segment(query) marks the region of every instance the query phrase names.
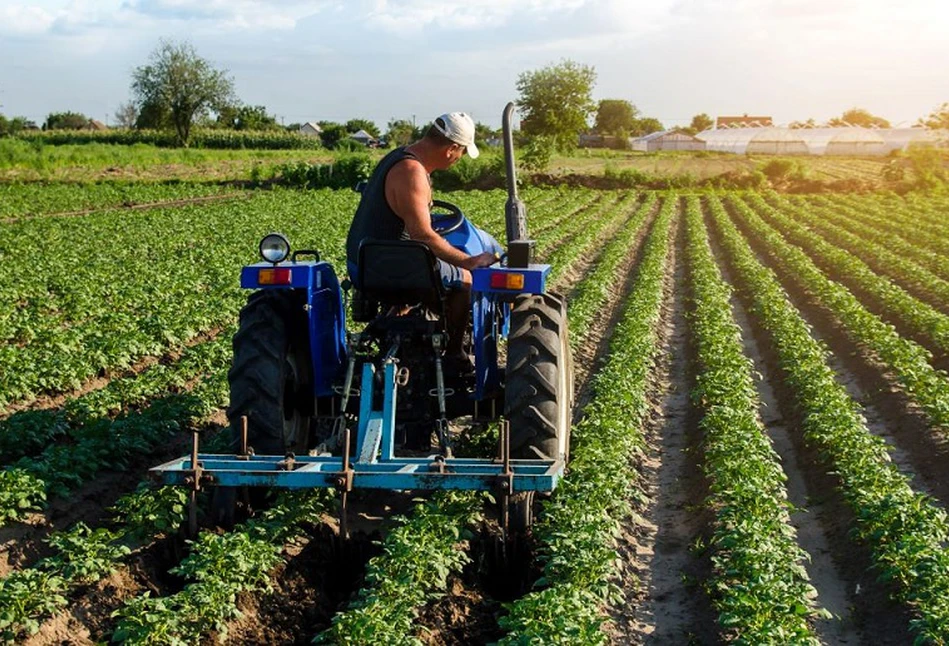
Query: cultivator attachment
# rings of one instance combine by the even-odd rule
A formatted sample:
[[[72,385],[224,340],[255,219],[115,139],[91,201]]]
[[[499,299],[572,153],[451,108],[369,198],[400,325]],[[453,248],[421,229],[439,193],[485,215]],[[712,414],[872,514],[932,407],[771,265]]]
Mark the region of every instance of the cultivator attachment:
[[[151,473],[161,484],[187,486],[192,490],[191,530],[196,528],[195,498],[199,490],[210,487],[334,488],[341,493],[343,506],[341,533],[346,536],[346,505],[348,493],[354,489],[407,490],[434,490],[443,489],[491,492],[500,497],[502,510],[511,495],[553,491],[564,472],[564,460],[511,459],[510,428],[506,419],[500,422],[498,454],[494,459],[455,458],[447,451],[425,457],[395,456],[395,412],[399,378],[396,363],[389,361],[383,365],[383,392],[381,410],[372,408],[375,367],[370,363],[364,364],[358,429],[354,451],[351,445],[351,431],[347,426],[342,428],[342,449],[339,455],[255,455],[247,441],[247,419],[242,417],[241,448],[238,454],[201,454],[196,433],[192,453],[151,469]]]

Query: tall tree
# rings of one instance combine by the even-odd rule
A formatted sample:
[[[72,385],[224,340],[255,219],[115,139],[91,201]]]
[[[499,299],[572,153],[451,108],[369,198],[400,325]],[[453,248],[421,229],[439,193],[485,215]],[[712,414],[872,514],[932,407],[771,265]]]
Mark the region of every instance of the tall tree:
[[[334,149],[347,134],[345,126],[334,122],[326,121],[319,121],[318,124],[321,128],[320,139],[323,146],[329,149]]]
[[[843,126],[848,125],[866,127],[889,128],[890,124],[886,119],[874,115],[864,109],[855,107],[845,111],[840,118],[834,118],[829,121],[827,125],[834,126]]]
[[[591,97],[596,78],[595,68],[565,59],[558,64],[520,74],[517,81],[517,89],[519,93],[518,104],[522,111],[521,128],[526,135],[550,137],[560,149],[574,148],[577,144],[578,135],[587,128],[588,119],[596,107]]]
[[[599,134],[620,136],[624,133],[628,133],[633,129],[634,123],[639,114],[638,110],[631,102],[620,99],[603,99],[598,103],[594,128]]]
[[[187,42],[178,43],[162,40],[151,55],[149,64],[136,68],[133,72],[132,90],[141,112],[145,112],[145,107],[166,113],[174,128],[179,145],[188,146],[192,125],[197,118],[205,116],[211,111],[235,103],[233,82],[225,71],[214,69],[208,60],[199,57],[193,46]]]
[[[68,112],[50,113],[43,125],[43,130],[68,129],[77,130],[85,128],[89,125],[90,119],[82,113],[67,111]]]
[[[942,129],[949,130],[949,102],[945,102],[935,109],[925,118],[921,118],[918,123],[919,125],[934,129]]]

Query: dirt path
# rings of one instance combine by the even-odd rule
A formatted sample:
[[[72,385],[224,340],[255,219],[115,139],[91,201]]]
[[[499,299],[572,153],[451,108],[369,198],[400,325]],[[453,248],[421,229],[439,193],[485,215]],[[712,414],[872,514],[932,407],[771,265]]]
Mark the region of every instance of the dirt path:
[[[611,623],[606,630],[615,644],[661,644],[716,641],[714,614],[698,584],[706,577],[709,563],[690,548],[705,531],[708,523],[700,504],[707,491],[698,464],[700,455],[688,449],[699,445],[696,410],[690,404],[689,394],[694,383],[694,349],[691,342],[687,317],[687,293],[682,224],[680,217],[669,266],[675,269],[666,275],[664,303],[659,333],[662,353],[654,375],[651,400],[652,404],[645,430],[649,451],[638,468],[642,474],[644,500],[638,507],[638,517],[624,529],[619,551],[627,573],[619,583],[627,596],[625,606],[611,608]]]

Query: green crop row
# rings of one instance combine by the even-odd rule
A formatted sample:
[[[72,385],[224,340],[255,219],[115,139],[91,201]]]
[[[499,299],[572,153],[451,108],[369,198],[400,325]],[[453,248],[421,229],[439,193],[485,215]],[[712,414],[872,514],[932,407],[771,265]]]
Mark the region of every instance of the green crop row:
[[[66,401],[61,408],[18,412],[0,421],[0,463],[6,464],[23,457],[35,455],[57,439],[80,440],[84,429],[127,412],[130,408],[142,406],[151,400],[187,390],[191,382],[210,372],[220,371],[228,364],[231,354],[230,334],[233,329],[227,328],[211,341],[201,343],[184,350],[175,363],[155,363],[138,374],[114,379],[102,388]]]
[[[841,492],[853,511],[855,536],[869,549],[882,580],[893,584],[900,599],[910,605],[918,615],[912,624],[921,642],[944,643],[949,639],[949,553],[945,548],[949,533],[945,511],[924,495],[915,492],[891,460],[884,440],[870,433],[857,404],[849,396],[828,365],[828,349],[812,337],[810,328],[788,299],[775,274],[760,263],[716,199],[710,200],[710,210],[728,257],[755,316],[772,339],[779,363],[800,415],[805,441],[819,451],[839,479]]]
[[[158,369],[144,373],[123,389],[124,384],[79,399],[67,406],[67,411],[52,428],[64,430],[69,440],[48,445],[39,455],[22,458],[0,472],[0,526],[9,520],[20,519],[28,512],[42,507],[48,496],[61,496],[94,477],[103,469],[122,469],[133,456],[146,456],[167,441],[184,425],[197,425],[227,402],[226,368],[230,360],[229,345],[230,333],[217,340],[191,348],[183,358],[179,371]],[[104,409],[121,403],[124,389],[136,402],[181,383],[182,379],[199,381],[191,390],[185,388],[151,401],[139,411],[127,411],[113,419],[102,414]],[[29,430],[13,428],[28,434]]]
[[[153,183],[104,182],[93,184],[50,184],[44,183],[0,184],[0,218],[8,218],[28,216],[39,216],[53,213],[74,212],[97,209],[126,207],[157,202],[216,196],[237,196],[245,194],[225,184],[191,183]]]
[[[846,229],[850,232],[864,239],[881,245],[922,266],[943,280],[949,280],[949,267],[945,261],[945,256],[922,247],[903,238],[891,231],[882,230],[871,225],[869,218],[877,222],[887,222],[891,216],[890,211],[875,204],[865,204],[852,200],[847,202],[827,202],[828,208],[825,212],[828,220]],[[793,204],[809,208],[816,200],[793,199]]]
[[[81,585],[89,585],[115,571],[121,559],[156,536],[173,532],[184,521],[188,494],[185,489],[170,487],[155,488],[140,487],[137,491],[122,498],[115,504],[117,514],[112,523],[117,529],[100,528],[91,529],[81,521],[67,531],[54,533],[46,540],[55,552],[29,568],[15,571],[0,581],[0,640],[11,643],[25,634],[34,634],[39,628],[39,621],[68,605],[68,593]]]
[[[507,606],[508,614],[498,621],[507,634],[500,644],[603,644],[607,638],[599,629],[604,617],[600,608],[609,600],[617,600],[622,594],[612,581],[617,571],[615,543],[620,526],[631,516],[631,501],[637,497],[637,476],[630,463],[645,448],[641,425],[647,409],[646,389],[657,350],[657,331],[667,262],[672,208],[662,209],[645,244],[634,287],[624,304],[621,320],[613,332],[607,365],[593,378],[593,399],[584,410],[584,418],[572,430],[570,471],[540,515],[534,531],[540,545],[544,576],[536,582],[537,589]]]
[[[189,145],[194,148],[229,149],[318,149],[322,147],[319,138],[306,136],[286,131],[241,131],[217,129],[197,129],[192,133]],[[147,144],[164,147],[177,147],[176,135],[173,131],[111,129],[106,131],[72,130],[26,131],[19,134],[18,138],[39,146],[46,145],[71,145],[96,143],[128,146],[136,144]]]
[[[618,270],[623,261],[628,257],[631,247],[646,224],[648,216],[655,208],[658,199],[654,193],[649,193],[627,222],[607,244],[601,256],[591,270],[576,287],[569,301],[570,344],[574,349],[578,348],[585,337],[591,323],[599,314],[610,293],[621,289],[624,277],[618,274]],[[672,211],[675,206],[675,201],[669,198],[663,201],[661,209]]]
[[[424,604],[446,589],[449,575],[458,575],[471,560],[465,549],[472,530],[480,521],[485,496],[469,492],[438,492],[430,500],[419,502],[410,517],[396,518],[400,525],[388,533],[382,544],[382,552],[370,560],[366,570],[365,583],[346,610],[335,615],[329,629],[317,636],[314,642],[354,645],[419,645],[424,643],[415,636],[414,621]]]
[[[901,323],[914,335],[924,339],[933,352],[944,356],[949,355],[949,317],[911,295],[884,276],[876,274],[861,260],[846,250],[836,247],[791,218],[770,206],[757,195],[748,195],[746,200],[759,216],[783,235],[785,239],[805,250],[817,265],[839,282],[866,293],[873,301],[878,302],[887,319]]]
[[[927,226],[925,222],[920,222],[918,218],[908,215],[901,217],[898,211],[883,209],[878,206],[871,208],[854,208],[848,205],[847,209],[851,217],[857,221],[894,236],[920,247],[944,256],[949,255],[949,240],[944,239],[944,234],[941,228],[934,228]],[[826,203],[833,203],[829,199]]]
[[[711,491],[706,502],[716,518],[710,543],[714,575],[708,586],[719,613],[719,623],[729,642],[748,644],[819,644],[809,620],[827,614],[815,606],[816,591],[810,583],[803,564],[810,556],[795,542],[795,529],[790,523],[785,474],[758,415],[760,403],[752,374],[754,365],[744,353],[741,333],[734,320],[731,305],[732,290],[721,277],[710,248],[698,197],[689,197],[687,204],[687,252],[694,307],[690,316],[697,349],[699,371],[692,397],[703,413],[700,427],[704,434],[704,469]]]
[[[863,345],[878,356],[894,373],[905,390],[922,408],[936,427],[949,430],[949,380],[944,372],[934,369],[930,363],[932,356],[926,349],[911,341],[900,336],[892,327],[870,312],[843,286],[827,278],[805,253],[787,242],[761,219],[757,213],[740,200],[731,198],[729,202],[733,205],[737,220],[767,246],[767,251],[783,269],[789,278],[817,299],[841,324],[846,332],[855,342]]]
[[[547,279],[554,290],[562,277],[572,269],[582,253],[595,256],[603,249],[602,240],[607,237],[606,232],[613,228],[622,228],[633,212],[639,197],[632,193],[621,195],[617,201],[606,205],[594,215],[589,225],[563,241],[556,249],[547,254],[543,261],[552,267]]]
[[[890,249],[888,245],[864,239],[833,222],[831,208],[818,206],[807,208],[794,208],[786,201],[774,195],[769,201],[812,231],[822,236],[829,242],[851,253],[864,262],[876,273],[888,276],[897,281],[901,286],[915,294],[919,294],[934,307],[949,307],[949,282],[930,272],[924,267]]]
[[[243,592],[269,592],[272,588],[270,571],[281,562],[283,547],[303,536],[307,526],[318,524],[332,497],[331,490],[284,491],[270,509],[225,535],[204,531],[191,544],[190,554],[170,572],[189,581],[181,591],[168,597],[154,597],[147,592],[130,600],[114,614],[119,620],[111,641],[147,645],[186,644],[202,643],[210,631],[216,631],[222,639],[226,636],[228,621],[239,616],[236,597]]]

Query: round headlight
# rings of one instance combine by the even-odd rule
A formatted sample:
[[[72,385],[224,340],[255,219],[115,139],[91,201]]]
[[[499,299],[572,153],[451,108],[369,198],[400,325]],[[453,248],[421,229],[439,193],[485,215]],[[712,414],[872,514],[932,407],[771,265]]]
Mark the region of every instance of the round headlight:
[[[290,252],[290,245],[288,240],[283,234],[277,233],[270,233],[261,240],[259,247],[260,255],[265,261],[273,263],[279,263],[286,259]]]

